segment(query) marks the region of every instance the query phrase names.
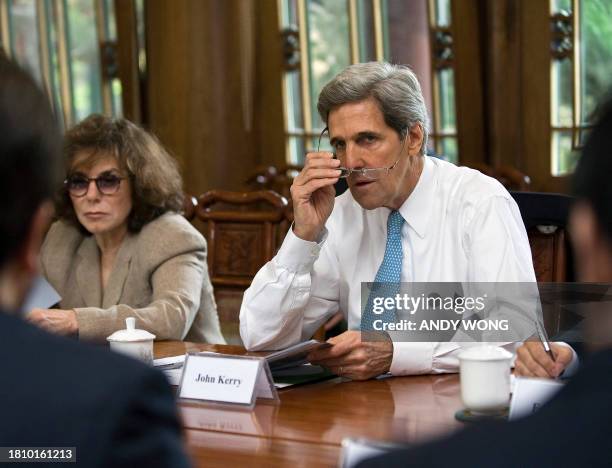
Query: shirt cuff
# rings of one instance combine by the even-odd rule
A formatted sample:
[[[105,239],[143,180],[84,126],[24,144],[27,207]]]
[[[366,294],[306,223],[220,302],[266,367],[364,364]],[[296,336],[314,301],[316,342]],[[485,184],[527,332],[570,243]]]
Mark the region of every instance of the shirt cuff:
[[[573,376],[577,371],[579,367],[580,363],[577,354],[573,348],[568,344],[564,342],[556,342],[555,344],[567,347],[571,349],[573,354],[572,359],[569,364],[561,374],[560,377],[563,378],[568,378]]]
[[[396,376],[403,375],[427,374],[432,372],[434,343],[424,342],[394,342],[393,356],[390,368],[390,373]]]
[[[274,260],[276,264],[290,271],[298,272],[311,270],[313,264],[317,259],[321,249],[328,236],[328,230],[324,228],[317,242],[307,241],[296,236],[293,231],[293,227],[291,227],[288,232]]]

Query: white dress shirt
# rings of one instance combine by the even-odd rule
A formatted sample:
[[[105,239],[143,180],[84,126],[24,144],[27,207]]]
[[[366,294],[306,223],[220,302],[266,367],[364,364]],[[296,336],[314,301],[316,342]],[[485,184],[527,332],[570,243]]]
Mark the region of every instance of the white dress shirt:
[[[568,344],[564,342],[556,342],[556,344],[568,347],[572,352],[572,358],[568,365],[563,371],[560,377],[566,379],[574,376],[579,369],[580,365],[580,360],[576,352],[573,347]]]
[[[383,207],[371,210],[362,208],[348,191],[338,197],[319,242],[301,240],[290,229],[277,255],[260,270],[245,293],[240,313],[240,334],[248,350],[281,349],[311,337],[319,326],[340,309],[346,317],[350,329],[359,329],[361,314],[361,283],[373,281],[384,256],[389,209]],[[516,203],[499,182],[475,170],[455,165],[435,158],[425,157],[423,171],[415,188],[399,210],[406,222],[402,229],[403,260],[401,282],[535,282],[531,253],[525,228]],[[457,354],[467,343],[395,342],[390,372],[395,375],[447,372],[456,372],[458,368]]]

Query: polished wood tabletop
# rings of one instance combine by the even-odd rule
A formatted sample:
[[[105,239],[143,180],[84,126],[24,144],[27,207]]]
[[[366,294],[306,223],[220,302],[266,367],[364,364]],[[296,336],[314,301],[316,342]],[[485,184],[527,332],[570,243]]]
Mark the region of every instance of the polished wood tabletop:
[[[359,382],[338,378],[279,390],[280,404],[274,405],[258,402],[253,412],[230,407],[221,408],[202,403],[178,402],[186,434],[187,448],[196,466],[233,466],[239,464],[251,466],[337,466],[344,437],[365,437],[370,439],[413,443],[430,439],[458,429],[464,426],[454,419],[454,413],[462,408],[458,374],[395,377]],[[156,342],[155,357],[173,356],[193,351],[212,351],[230,354],[245,354],[244,348],[235,346],[198,344],[179,342]]]

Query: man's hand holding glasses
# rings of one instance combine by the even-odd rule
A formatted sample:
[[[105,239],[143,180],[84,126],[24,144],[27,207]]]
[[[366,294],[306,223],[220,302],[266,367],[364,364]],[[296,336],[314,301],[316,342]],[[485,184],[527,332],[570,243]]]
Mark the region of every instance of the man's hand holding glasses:
[[[333,209],[335,194],[334,184],[338,181],[341,174],[340,168],[340,162],[331,152],[313,152],[306,155],[304,168],[295,179],[291,187],[294,215],[294,223],[293,230],[295,235],[303,240],[316,241]]]

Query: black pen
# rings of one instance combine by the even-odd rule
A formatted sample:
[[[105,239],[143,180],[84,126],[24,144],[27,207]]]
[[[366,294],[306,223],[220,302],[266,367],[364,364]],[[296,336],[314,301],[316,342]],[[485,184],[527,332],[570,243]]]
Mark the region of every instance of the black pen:
[[[536,321],[536,329],[540,340],[545,350],[548,354],[554,363],[555,362],[556,362],[554,355],[550,346],[550,344],[543,329],[540,328],[540,325],[538,321]]]

